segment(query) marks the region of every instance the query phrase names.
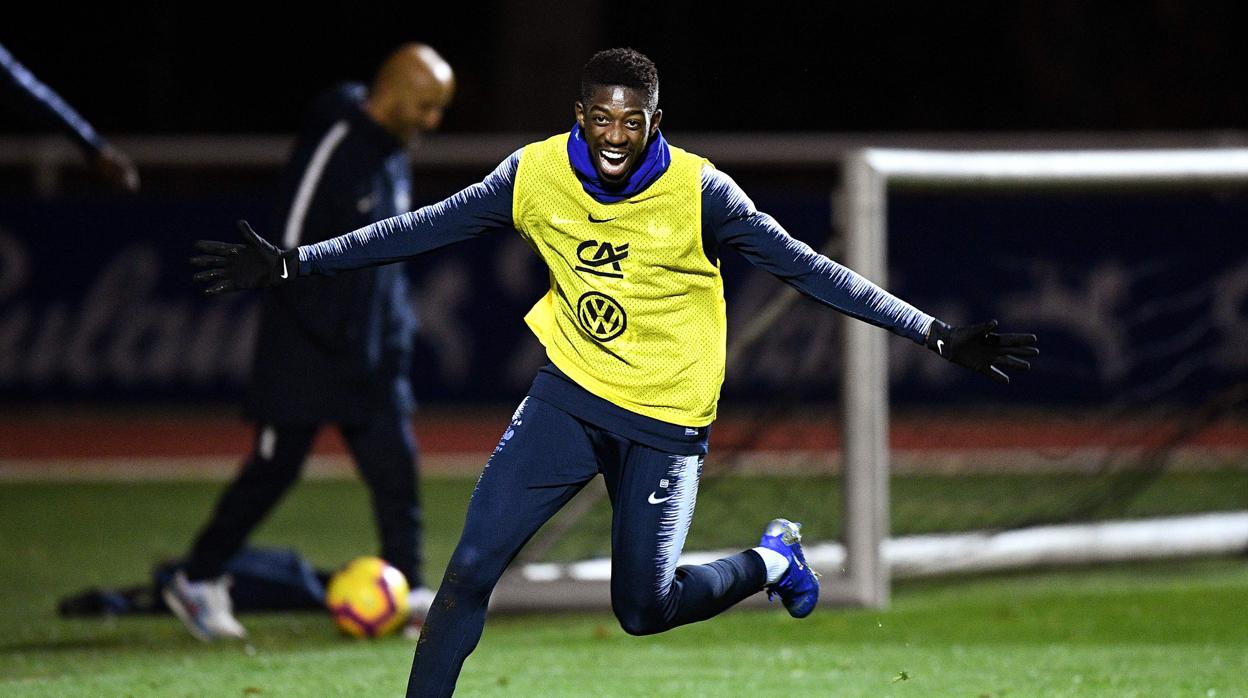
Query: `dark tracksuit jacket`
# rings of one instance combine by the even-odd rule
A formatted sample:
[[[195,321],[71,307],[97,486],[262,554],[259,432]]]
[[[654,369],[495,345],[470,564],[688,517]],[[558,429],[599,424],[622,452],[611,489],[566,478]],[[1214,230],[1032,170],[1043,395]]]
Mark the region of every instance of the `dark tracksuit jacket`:
[[[413,402],[408,370],[416,319],[408,300],[408,285],[401,265],[389,265],[266,290],[250,385],[245,402],[245,415],[259,421],[278,424],[355,423],[367,421],[376,410],[412,411]],[[283,249],[316,242],[409,210],[411,171],[403,145],[360,111],[366,88],[359,84],[342,84],[321,95],[314,104],[283,175],[273,225],[264,233]]]

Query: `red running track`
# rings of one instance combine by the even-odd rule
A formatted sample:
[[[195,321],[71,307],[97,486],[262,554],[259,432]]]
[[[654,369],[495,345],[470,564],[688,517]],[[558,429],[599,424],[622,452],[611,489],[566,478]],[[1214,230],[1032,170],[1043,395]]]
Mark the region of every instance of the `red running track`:
[[[0,417],[0,459],[9,460],[150,457],[189,458],[208,456],[241,457],[249,448],[254,428],[229,415],[148,414],[127,416],[104,414],[34,414],[24,415],[11,414]],[[947,450],[963,451],[1013,449],[1043,450],[1124,446],[1145,447],[1166,442],[1181,425],[1140,419],[1103,422],[1092,416],[1033,415],[1025,417],[893,418],[891,439],[893,449],[904,451]],[[805,451],[837,448],[840,440],[835,418],[802,418],[768,422],[727,416],[720,419],[713,429],[712,443],[716,454],[739,450]],[[441,455],[489,455],[511,411],[492,408],[473,413],[420,413],[413,422],[423,452]],[[1183,440],[1185,447],[1248,450],[1248,419],[1218,421]],[[325,429],[317,441],[316,453],[341,454],[345,448],[336,430]]]

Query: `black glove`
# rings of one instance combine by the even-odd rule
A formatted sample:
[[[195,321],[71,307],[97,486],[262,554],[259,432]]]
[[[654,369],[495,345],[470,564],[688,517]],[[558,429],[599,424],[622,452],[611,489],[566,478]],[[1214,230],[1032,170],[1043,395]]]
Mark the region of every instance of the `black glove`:
[[[298,257],[297,248],[284,251],[274,246],[259,236],[244,219],[237,222],[245,244],[235,244],[205,240],[194,242],[194,250],[205,254],[189,258],[193,266],[207,269],[193,274],[193,280],[205,284],[203,292],[207,295],[212,295],[279,284],[294,278],[298,271]]]
[[[1007,334],[993,332],[999,324],[995,319],[978,325],[954,327],[934,319],[925,342],[926,346],[948,360],[984,374],[1000,383],[1009,383],[1010,379],[1003,369],[1029,370],[1031,364],[1022,357],[1033,357],[1039,354],[1034,334],[1011,333]]]

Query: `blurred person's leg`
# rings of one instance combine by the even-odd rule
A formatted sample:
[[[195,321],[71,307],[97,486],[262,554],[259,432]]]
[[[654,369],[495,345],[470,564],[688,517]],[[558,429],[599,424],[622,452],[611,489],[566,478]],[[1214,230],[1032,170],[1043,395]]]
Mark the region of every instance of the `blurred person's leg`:
[[[381,557],[405,574],[411,588],[424,587],[421,550],[422,540],[422,521],[418,488],[418,451],[409,416],[399,412],[382,411],[366,424],[340,427],[361,475],[369,490],[382,548]]]
[[[183,568],[187,578],[193,581],[218,577],[223,573],[226,562],[240,550],[248,537],[299,477],[302,467],[319,427],[303,425],[291,426],[259,425],[253,452],[219,498],[211,518],[198,535]]]

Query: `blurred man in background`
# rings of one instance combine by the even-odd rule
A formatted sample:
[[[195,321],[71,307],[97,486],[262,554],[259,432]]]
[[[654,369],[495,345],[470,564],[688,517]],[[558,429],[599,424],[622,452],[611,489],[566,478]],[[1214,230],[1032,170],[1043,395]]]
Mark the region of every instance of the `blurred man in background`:
[[[419,627],[433,597],[422,578],[416,444],[409,420],[414,404],[408,373],[416,319],[410,305],[403,266],[390,265],[275,289],[266,294],[244,414],[258,424],[253,452],[222,495],[210,520],[198,535],[185,566],[164,589],[165,600],[199,640],[246,636],[243,626],[233,617],[224,566],[298,477],[318,430],[325,424],[337,424],[368,487],[381,539],[381,556],[405,574],[411,587],[412,630]],[[428,45],[404,44],[387,58],[377,72],[371,88],[356,83],[340,84],[321,95],[314,103],[283,175],[277,227],[287,247],[310,244],[409,210],[411,173],[406,148],[419,134],[437,129],[454,92],[454,74],[445,60]]]
[[[4,46],[0,44],[0,100],[18,111],[24,112],[40,123],[51,123],[71,138],[81,148],[87,161],[96,173],[117,189],[129,192],[137,192],[140,185],[137,169],[126,155],[111,145],[95,131],[93,127],[59,95],[40,80],[16,59]]]

